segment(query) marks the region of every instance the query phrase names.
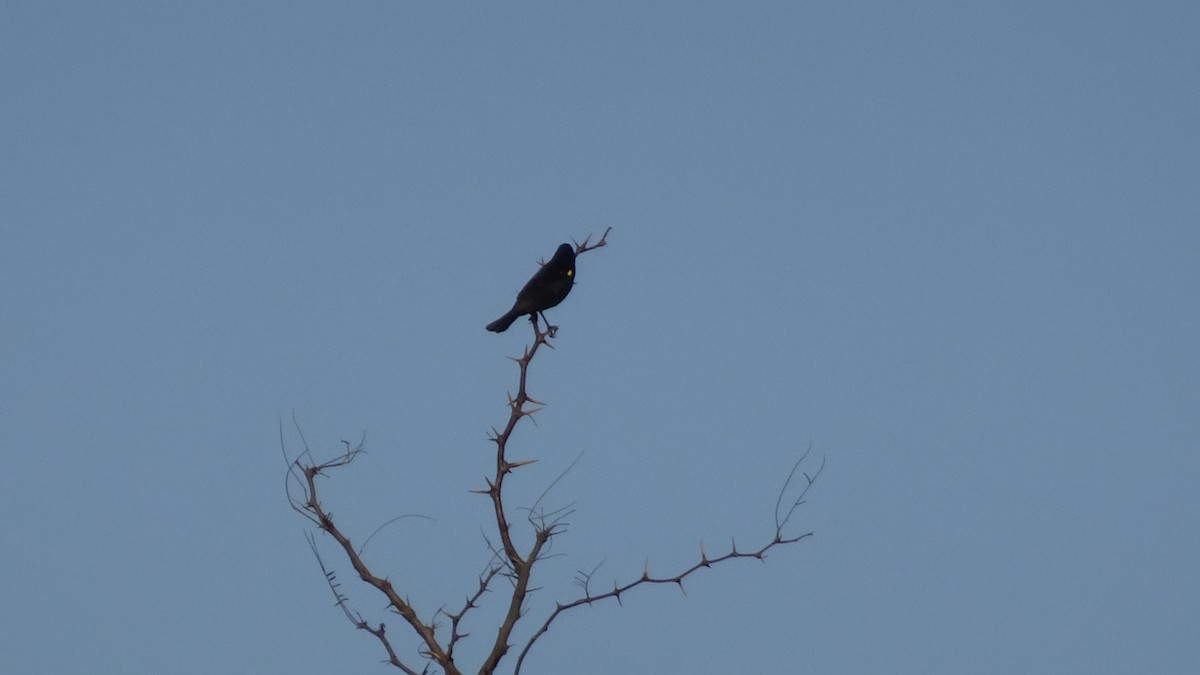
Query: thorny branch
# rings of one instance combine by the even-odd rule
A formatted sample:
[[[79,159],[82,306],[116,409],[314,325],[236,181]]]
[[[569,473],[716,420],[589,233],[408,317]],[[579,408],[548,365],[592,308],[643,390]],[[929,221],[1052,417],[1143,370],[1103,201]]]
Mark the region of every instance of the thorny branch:
[[[326,470],[347,465],[363,452],[362,443],[352,449],[348,442],[344,442],[347,449],[343,455],[321,464],[305,463],[301,458],[311,456],[307,448],[297,459],[289,463],[288,497],[291,506],[335,539],[362,580],[377,589],[387,598],[389,607],[402,616],[422,641],[421,655],[437,663],[449,675],[460,675],[452,658],[438,642],[433,623],[425,624],[406,599],[401,597],[389,580],[373,574],[347,536],[341,532],[318,498],[316,477]],[[358,614],[350,611],[332,572],[327,569],[318,554],[318,562],[342,610],[356,627],[373,635],[381,642],[389,656],[388,662],[410,675],[419,675],[416,671],[401,661],[396,654],[386,634],[384,624],[373,627]],[[291,495],[290,484],[293,479],[299,481],[305,497],[303,502]],[[316,554],[315,541],[310,538]]]
[[[623,585],[614,584],[613,590],[593,595],[590,590],[590,582],[600,565],[587,572],[580,571],[576,579],[585,592],[582,597],[567,603],[556,603],[555,608],[525,645],[518,657],[513,675],[519,674],[526,656],[537,640],[548,631],[552,623],[566,610],[614,598],[620,604],[622,594],[636,587],[646,584],[675,584],[682,592],[684,579],[704,568],[737,558],[752,558],[764,561],[768,551],[779,545],[794,543],[811,536],[812,532],[786,537],[783,531],[797,508],[804,503],[804,499],[814,483],[824,469],[825,462],[823,457],[820,465],[813,474],[803,473],[805,483],[791,502],[787,511],[781,514],[784,496],[790,492],[797,470],[811,453],[811,445],[796,462],[784,483],[776,503],[775,516],[776,529],[773,538],[766,544],[754,551],[738,551],[735,541],[731,543],[730,552],[710,559],[702,541],[700,545],[700,561],[672,577],[655,577],[650,574],[648,559],[644,564],[642,576]]]
[[[336,574],[325,566],[314,538],[311,533],[306,533],[310,546],[317,561],[336,600],[335,604],[341,609],[347,618],[356,628],[366,631],[376,637],[381,643],[388,655],[388,662],[397,667],[409,675],[419,675],[418,673],[400,661],[385,633],[385,624],[381,622],[377,628],[370,625],[360,614],[349,609],[348,600],[340,591],[340,585],[336,580]]]
[[[461,610],[456,613],[451,613],[444,610],[439,610],[451,620],[451,634],[446,650],[448,655],[453,656],[453,652],[459,640],[469,636],[469,633],[460,633],[458,629],[461,621],[468,611],[478,606],[478,601],[487,591],[492,580],[503,568],[493,562],[484,574],[480,575],[478,588],[476,592],[466,600]]]

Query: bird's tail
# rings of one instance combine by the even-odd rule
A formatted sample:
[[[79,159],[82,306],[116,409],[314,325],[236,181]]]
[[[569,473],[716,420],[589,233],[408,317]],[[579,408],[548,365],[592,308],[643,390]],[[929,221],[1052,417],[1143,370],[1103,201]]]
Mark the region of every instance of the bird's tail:
[[[485,327],[489,331],[498,333],[506,331],[516,319],[524,313],[513,309]]]

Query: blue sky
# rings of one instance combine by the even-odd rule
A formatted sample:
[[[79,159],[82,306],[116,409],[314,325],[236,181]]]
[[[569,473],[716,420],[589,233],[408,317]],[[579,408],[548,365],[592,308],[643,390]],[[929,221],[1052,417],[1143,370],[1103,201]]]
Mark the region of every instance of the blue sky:
[[[365,436],[368,455],[324,483],[325,504],[357,540],[394,516],[415,513],[372,538],[367,561],[402,586],[423,614],[460,603],[486,562],[487,501],[474,493],[489,470],[488,428],[502,425],[527,327],[496,336],[483,330],[556,245],[613,227],[609,247],[581,257],[572,296],[551,314],[561,333],[532,367],[530,390],[549,406],[513,438],[513,454],[539,460],[513,480],[512,503],[528,505],[578,457],[549,498],[576,511],[544,568],[527,629],[558,601],[576,598],[572,575],[603,560],[602,584],[692,565],[701,541],[713,553],[766,541],[776,494],[790,465],[809,445],[828,465],[794,527],[816,535],[758,562],[737,560],[690,579],[686,595],[659,587],[565,615],[535,649],[525,672],[1184,673],[1200,670],[1200,489],[1200,131],[1200,11],[1194,3],[362,3],[4,3],[0,8],[0,332],[0,534],[0,671],[16,673],[388,673],[377,645],[336,611],[285,495],[279,421],[290,453],[301,447],[292,416],[319,457]],[[323,538],[322,547],[359,611],[403,633]],[[483,607],[461,654],[472,664],[500,602]]]

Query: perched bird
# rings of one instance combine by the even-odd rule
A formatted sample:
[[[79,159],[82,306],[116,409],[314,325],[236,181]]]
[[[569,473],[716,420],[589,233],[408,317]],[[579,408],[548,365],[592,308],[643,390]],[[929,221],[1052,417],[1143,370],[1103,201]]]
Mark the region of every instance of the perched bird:
[[[559,304],[569,293],[573,285],[575,254],[574,247],[565,243],[559,246],[553,257],[536,272],[520,291],[512,308],[500,318],[486,326],[487,330],[498,333],[506,330],[518,317],[528,314],[532,321],[536,321],[536,315]]]

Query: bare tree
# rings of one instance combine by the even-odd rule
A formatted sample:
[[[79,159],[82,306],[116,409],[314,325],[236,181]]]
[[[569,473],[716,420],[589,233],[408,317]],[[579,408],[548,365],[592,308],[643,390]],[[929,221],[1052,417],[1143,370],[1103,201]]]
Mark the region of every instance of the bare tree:
[[[318,496],[318,477],[351,463],[363,453],[363,445],[345,442],[345,451],[334,459],[316,463],[307,447],[294,459],[289,459],[281,431],[281,443],[288,466],[287,494],[290,506],[334,539],[360,579],[383,595],[391,612],[398,614],[419,640],[418,661],[398,655],[383,622],[374,624],[350,608],[334,572],[326,566],[312,533],[308,541],[339,607],[354,626],[373,635],[385,650],[387,662],[407,674],[429,673],[435,666],[448,675],[458,675],[463,672],[455,657],[455,649],[468,634],[461,630],[464,618],[478,606],[484,595],[493,592],[497,578],[508,579],[507,607],[488,652],[477,670],[480,675],[492,675],[514,647],[514,631],[526,612],[535,566],[545,558],[551,540],[564,531],[569,509],[547,511],[536,502],[529,510],[528,522],[533,530],[533,543],[523,550],[515,543],[504,491],[506,477],[533,460],[515,461],[508,459],[509,440],[516,426],[543,405],[527,393],[527,377],[531,363],[542,347],[553,348],[554,325],[542,329],[533,317],[533,342],[516,361],[519,367],[518,391],[509,398],[509,418],[502,429],[493,431],[490,437],[496,447],[494,473],[477,492],[488,497],[494,515],[495,539],[487,538],[492,557],[473,590],[455,612],[442,607],[424,619],[404,594],[389,579],[376,575],[362,559],[362,546],[356,548],[335,522]],[[651,575],[647,561],[640,576],[602,592],[593,591],[592,581],[597,568],[577,573],[576,580],[583,594],[566,602],[557,602],[533,633],[524,639],[513,666],[513,674],[519,674],[531,649],[562,614],[581,606],[609,600],[620,600],[622,595],[644,585],[674,585],[682,589],[685,579],[705,568],[739,558],[765,559],[767,552],[776,547],[801,541],[813,533],[788,534],[785,530],[825,465],[823,459],[812,474],[800,469],[810,456],[807,449],[793,466],[779,494],[774,515],[774,535],[754,549],[739,550],[734,542],[727,552],[712,557],[701,544],[697,562],[667,577]],[[594,245],[589,238],[575,247],[577,255],[605,246],[609,230]]]

